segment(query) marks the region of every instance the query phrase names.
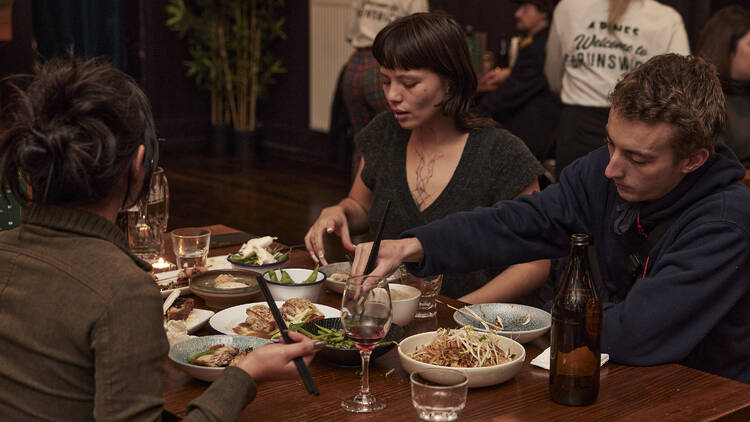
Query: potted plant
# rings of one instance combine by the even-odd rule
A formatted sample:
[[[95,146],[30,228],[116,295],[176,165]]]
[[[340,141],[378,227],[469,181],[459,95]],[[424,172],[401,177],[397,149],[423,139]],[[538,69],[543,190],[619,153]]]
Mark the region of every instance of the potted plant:
[[[282,27],[285,20],[278,16],[278,10],[283,4],[283,0],[169,0],[166,10],[168,15],[167,26],[188,42],[188,48],[191,58],[185,62],[188,76],[193,77],[198,85],[211,91],[211,120],[213,127],[230,122],[235,134],[235,145],[238,155],[251,156],[254,149],[253,137],[257,124],[257,103],[267,92],[269,86],[275,82],[274,76],[285,71],[280,61],[270,53],[269,47],[274,40],[285,37]]]

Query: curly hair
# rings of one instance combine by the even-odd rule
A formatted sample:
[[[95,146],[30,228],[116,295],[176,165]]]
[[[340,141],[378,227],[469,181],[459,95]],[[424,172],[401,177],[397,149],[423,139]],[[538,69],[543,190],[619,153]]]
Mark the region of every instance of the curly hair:
[[[148,181],[158,153],[155,141],[153,117],[146,97],[131,78],[113,67],[102,59],[84,59],[71,56],[67,59],[53,59],[44,63],[33,76],[17,77],[4,81],[9,84],[15,98],[6,113],[5,129],[0,137],[0,186],[10,190],[15,197],[26,203],[42,203],[64,205],[76,205],[96,203],[108,197],[128,170],[140,145],[146,145],[148,161],[145,165]],[[28,195],[24,187],[24,180],[31,186],[32,195]],[[22,82],[27,84],[25,89],[18,86]]]
[[[714,146],[719,135],[723,132],[726,120],[726,104],[715,66],[703,58],[695,56],[683,56],[675,54],[665,54],[654,57],[627,74],[618,82],[610,96],[613,108],[623,117],[648,123],[668,123],[675,128],[675,136],[670,140],[677,160],[689,157],[701,148],[707,149],[710,155],[714,155]]]
[[[464,31],[456,21],[443,11],[442,12],[417,13],[400,18],[390,23],[377,34],[373,44],[373,55],[379,64],[388,69],[427,69],[439,75],[449,86],[448,92],[442,104],[442,113],[453,118],[456,129],[465,132],[478,127],[489,126],[497,126],[496,122],[488,118],[476,117],[470,110],[477,87],[477,78],[472,66]]]

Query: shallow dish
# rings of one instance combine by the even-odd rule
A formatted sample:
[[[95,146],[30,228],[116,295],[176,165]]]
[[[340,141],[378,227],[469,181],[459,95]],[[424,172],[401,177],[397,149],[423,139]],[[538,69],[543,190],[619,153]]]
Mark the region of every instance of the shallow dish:
[[[468,307],[487,322],[495,324],[495,319],[499,316],[502,320],[504,330],[493,330],[499,334],[511,338],[521,343],[527,343],[548,332],[551,325],[551,317],[549,313],[541,309],[526,305],[503,303],[487,303],[467,306],[461,309],[465,312]],[[453,319],[461,326],[469,325],[478,331],[487,331],[480,322],[457,311],[453,315]]]
[[[265,301],[239,305],[219,311],[209,319],[209,324],[212,329],[220,333],[230,335],[237,335],[232,329],[247,319],[246,308],[257,305],[268,305]],[[327,306],[319,304],[314,304],[319,311],[327,318],[340,318],[341,313],[340,310]],[[276,301],[277,308],[281,308],[285,301]]]
[[[188,332],[188,334],[191,334],[203,327],[208,321],[215,313],[214,311],[199,309],[194,308],[188,316],[189,317],[185,320]]]
[[[331,275],[341,272],[349,273],[351,269],[351,263],[347,261],[329,264],[321,267],[319,269],[327,274],[327,277],[324,284],[327,288],[337,293],[342,294],[344,290],[345,286],[345,281],[340,281],[331,278]]]
[[[187,362],[187,358],[218,344],[235,347],[241,351],[249,347],[255,349],[271,342],[257,337],[243,336],[211,335],[213,336],[195,337],[176,344],[171,347],[168,356],[175,363],[186,373],[200,380],[212,382],[218,378],[225,368],[221,367],[216,368],[194,365]]]
[[[232,269],[232,267],[230,263],[226,261],[223,256],[219,257],[211,257],[207,258],[206,266],[208,270]],[[173,270],[154,274],[156,278],[158,286],[168,285],[177,280],[177,275],[179,270]],[[161,290],[161,297],[166,298],[171,292],[176,290],[180,292],[180,295],[188,294],[190,291],[188,283],[186,283],[182,286],[170,289]]]
[[[332,363],[342,366],[361,366],[361,360],[359,350],[355,348],[342,348],[332,347],[327,345],[324,349],[318,352],[318,356]],[[392,323],[388,332],[383,341],[389,341],[392,343],[376,346],[372,351],[371,360],[381,356],[390,350],[396,345],[393,341],[399,342],[404,337],[404,329],[398,324]],[[329,329],[342,329],[343,325],[340,318],[328,318],[320,320],[313,321],[306,323],[300,327],[313,334],[317,334],[319,330],[316,325]]]
[[[490,367],[464,368],[451,367],[449,368],[464,372],[468,378],[468,387],[483,387],[502,383],[512,378],[522,369],[525,359],[525,349],[521,344],[509,338],[488,333],[487,336],[494,336],[498,338],[502,349],[516,355],[512,361]],[[431,343],[436,335],[437,331],[431,331],[410,336],[400,342],[398,349],[399,358],[403,369],[409,373],[420,370],[437,368],[443,369],[450,367],[428,364],[418,361],[407,355],[413,353],[420,347]],[[438,378],[427,378],[434,382],[443,382]]]
[[[280,261],[274,263],[270,263],[261,265],[249,264],[238,262],[231,259],[231,255],[226,256],[226,260],[231,264],[232,268],[242,270],[248,270],[256,272],[261,274],[267,271],[274,269],[280,268],[288,262],[289,258],[289,254],[287,254],[286,258]]]
[[[285,268],[282,270],[288,274],[295,284],[289,284],[274,282],[270,280],[270,273],[273,271],[278,280],[282,277],[281,270],[273,270],[267,271],[262,274],[263,279],[265,280],[272,295],[275,300],[285,300],[298,297],[305,298],[313,302],[317,301],[324,282],[327,277],[323,271],[318,270],[316,281],[309,283],[301,283],[311,276],[314,270],[302,268]]]
[[[256,296],[260,295],[260,289],[257,283],[257,274],[253,272],[243,270],[225,269],[220,270],[213,270],[201,273],[191,277],[189,286],[191,291],[198,296],[204,299],[207,306],[214,308],[224,308],[245,302]],[[213,286],[214,279],[221,274],[229,274],[233,276],[236,281],[247,285],[247,287],[241,288],[220,289]]]

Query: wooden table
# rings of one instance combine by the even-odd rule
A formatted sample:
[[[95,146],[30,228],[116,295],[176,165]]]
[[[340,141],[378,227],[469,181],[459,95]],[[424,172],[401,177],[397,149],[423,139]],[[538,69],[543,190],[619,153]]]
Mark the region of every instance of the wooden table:
[[[526,345],[527,356],[523,369],[514,379],[500,385],[482,388],[470,389],[461,421],[578,421],[582,420],[683,421],[721,420],[732,421],[750,421],[750,385],[734,381],[676,364],[647,367],[634,367],[608,363],[602,367],[600,392],[596,404],[583,407],[569,407],[556,404],[548,398],[548,371],[529,365],[530,361],[548,346],[548,339],[544,338]],[[321,393],[318,397],[307,394],[301,380],[261,383],[256,399],[242,412],[239,420],[266,421],[324,421],[415,420],[415,415],[411,402],[408,374],[402,369],[395,349],[370,363],[370,387],[373,394],[388,401],[387,409],[374,414],[352,414],[340,408],[340,401],[356,393],[360,385],[356,368],[335,366],[317,357],[310,366],[311,373]],[[187,404],[205,390],[208,384],[191,378],[168,360],[164,383],[165,409],[177,415],[184,416]],[[430,320],[410,323],[407,327],[407,335],[433,330],[437,327],[457,327],[452,318],[453,311],[438,303],[438,315]],[[312,267],[312,261],[305,251],[293,251],[287,267]],[[342,297],[325,289],[318,303],[338,308]],[[238,245],[210,251],[212,256],[237,251]],[[210,226],[211,231],[216,234],[234,231],[226,226]],[[460,302],[447,298],[440,299],[455,306],[462,306]],[[216,334],[206,327],[198,335]]]

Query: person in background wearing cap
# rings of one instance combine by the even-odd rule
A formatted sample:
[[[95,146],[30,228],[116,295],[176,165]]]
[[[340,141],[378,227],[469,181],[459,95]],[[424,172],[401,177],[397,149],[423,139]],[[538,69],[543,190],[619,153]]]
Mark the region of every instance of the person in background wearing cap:
[[[554,0],[513,0],[520,5],[515,13],[516,27],[523,35],[515,63],[509,67],[504,69],[498,67],[482,76],[479,81],[478,91],[485,93],[478,99],[478,106],[484,112],[490,115],[505,128],[523,140],[538,160],[543,161],[551,139],[550,134],[556,129],[560,105],[555,95],[550,92],[544,73],[545,47],[549,32],[550,18],[554,9]]]

